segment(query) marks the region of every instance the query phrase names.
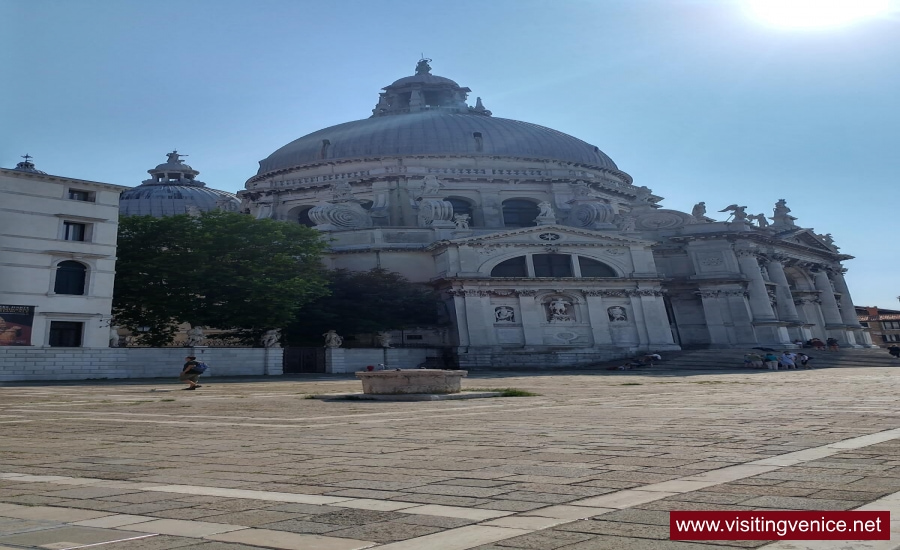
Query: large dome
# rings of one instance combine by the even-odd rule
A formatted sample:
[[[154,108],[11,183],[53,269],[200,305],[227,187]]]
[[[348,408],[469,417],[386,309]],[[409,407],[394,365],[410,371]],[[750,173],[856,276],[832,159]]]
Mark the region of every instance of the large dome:
[[[617,170],[615,163],[598,148],[574,137],[546,127],[509,119],[434,111],[426,111],[395,116],[377,117],[340,124],[311,133],[282,147],[260,162],[259,175],[325,161],[388,156],[439,155],[475,155],[535,158],[577,163]]]
[[[314,132],[285,145],[260,162],[258,173],[251,181],[281,172],[323,162],[381,157],[430,156],[472,156],[525,158],[575,163],[604,169],[619,170],[614,162],[597,147],[571,136],[549,128],[521,121],[492,117],[479,98],[473,108],[465,103],[470,89],[459,85],[450,79],[430,74],[431,68],[427,59],[419,60],[415,75],[402,78],[385,87],[370,118],[337,125]]]

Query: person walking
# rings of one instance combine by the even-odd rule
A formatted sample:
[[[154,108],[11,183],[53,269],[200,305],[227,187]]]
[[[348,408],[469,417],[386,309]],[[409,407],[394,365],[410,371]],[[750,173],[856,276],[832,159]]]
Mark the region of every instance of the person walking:
[[[182,388],[185,390],[195,390],[198,388],[203,387],[198,383],[200,372],[194,370],[194,367],[199,364],[195,356],[187,356],[182,370],[179,376],[179,380],[190,385],[186,388]]]
[[[896,344],[892,344],[888,349],[889,354],[895,358],[900,358],[900,347]]]
[[[827,338],[826,342],[828,347],[828,351],[830,351],[837,352],[839,348],[839,345],[837,340],[836,339],[832,337],[833,338]]]
[[[778,370],[778,358],[775,354],[771,352],[767,352],[763,358],[766,366],[770,370]]]
[[[808,369],[814,368],[809,364],[811,357],[803,353],[797,355],[801,367]]]

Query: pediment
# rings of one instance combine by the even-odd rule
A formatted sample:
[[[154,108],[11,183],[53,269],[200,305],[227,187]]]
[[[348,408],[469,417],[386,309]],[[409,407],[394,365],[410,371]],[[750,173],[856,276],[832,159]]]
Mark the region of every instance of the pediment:
[[[532,227],[513,229],[501,229],[492,233],[446,240],[434,244],[433,247],[458,246],[522,245],[546,246],[551,245],[606,246],[626,247],[634,245],[647,246],[653,245],[656,241],[651,241],[621,234],[615,231],[599,231],[585,230],[559,225],[543,225]]]
[[[813,249],[832,253],[838,250],[834,245],[829,243],[809,229],[799,229],[786,234],[777,235],[782,240],[802,245]]]

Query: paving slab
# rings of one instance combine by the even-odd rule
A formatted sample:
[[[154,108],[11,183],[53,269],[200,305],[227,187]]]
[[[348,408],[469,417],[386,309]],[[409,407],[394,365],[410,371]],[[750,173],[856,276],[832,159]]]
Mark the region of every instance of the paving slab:
[[[359,550],[375,546],[374,542],[314,535],[292,533],[262,529],[246,529],[227,533],[208,536],[204,539],[228,542],[243,543],[270,548],[289,550]]]
[[[247,526],[225,524],[197,521],[193,521],[170,519],[163,519],[128,525],[127,528],[133,530],[145,533],[152,533],[197,538],[222,533],[246,529]]]
[[[117,541],[135,540],[149,536],[145,533],[76,526],[63,526],[56,528],[4,536],[0,537],[0,544],[47,548],[60,550]]]

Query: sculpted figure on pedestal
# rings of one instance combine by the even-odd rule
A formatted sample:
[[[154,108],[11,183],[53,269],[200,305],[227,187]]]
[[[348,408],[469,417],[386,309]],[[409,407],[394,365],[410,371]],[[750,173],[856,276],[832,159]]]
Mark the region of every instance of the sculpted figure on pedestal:
[[[323,334],[323,336],[325,339],[325,347],[330,348],[338,348],[343,344],[343,339],[332,329]]]
[[[694,205],[692,209],[691,215],[698,220],[705,218],[706,213],[706,209],[705,202],[702,201]]]
[[[453,220],[456,226],[456,230],[468,230],[470,217],[468,214],[455,214]]]
[[[718,212],[731,212],[735,222],[745,222],[747,219],[747,215],[745,211],[746,206],[740,206],[736,204],[732,204]]]
[[[203,326],[195,326],[188,330],[186,334],[188,338],[187,343],[188,347],[198,346],[202,345],[206,337],[203,330]]]
[[[756,221],[759,228],[765,228],[769,226],[769,224],[764,214],[761,213],[756,215],[748,215],[747,219],[752,221]]]
[[[390,331],[382,331],[377,333],[378,342],[381,347],[386,348],[391,348],[391,343],[392,336]]]
[[[274,348],[281,347],[279,343],[280,337],[280,329],[270,329],[265,332],[261,338],[261,343],[263,347],[268,348]]]
[[[771,217],[774,226],[789,227],[797,227],[794,222],[797,218],[789,215],[791,209],[786,206],[786,199],[779,199],[775,206],[773,217]]]

